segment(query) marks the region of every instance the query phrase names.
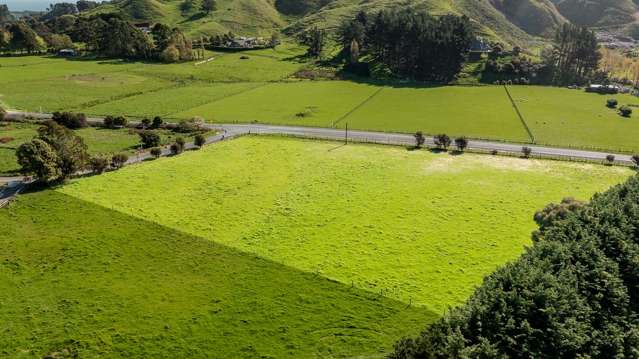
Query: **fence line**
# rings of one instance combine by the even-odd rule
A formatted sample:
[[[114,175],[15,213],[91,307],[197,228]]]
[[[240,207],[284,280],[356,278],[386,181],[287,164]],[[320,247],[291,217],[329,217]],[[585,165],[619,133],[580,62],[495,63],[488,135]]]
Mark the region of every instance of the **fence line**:
[[[506,85],[503,85],[504,88],[510,101],[518,116],[533,144],[535,144],[535,138],[532,132],[527,124],[518,107],[511,95]]]

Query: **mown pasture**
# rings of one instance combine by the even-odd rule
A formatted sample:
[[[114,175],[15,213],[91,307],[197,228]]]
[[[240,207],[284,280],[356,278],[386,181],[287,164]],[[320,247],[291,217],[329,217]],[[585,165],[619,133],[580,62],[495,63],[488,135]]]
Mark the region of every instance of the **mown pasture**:
[[[456,86],[446,86],[444,87],[386,87],[367,103],[342,121],[341,126],[347,121],[351,127],[379,131],[397,131],[411,133],[418,131],[424,131],[430,134],[446,133],[452,136],[463,136],[519,142],[527,142],[529,139],[509,100],[506,96],[503,87],[497,86],[474,87]]]
[[[580,90],[533,86],[511,86],[509,89],[524,118],[534,134],[538,143],[550,145],[614,151],[639,152],[639,145],[635,139],[639,136],[639,110],[630,117],[626,118],[619,115],[617,110],[606,107],[606,99],[613,98],[618,99],[619,105],[639,105],[639,98],[625,94],[610,95],[588,94]]]
[[[346,115],[356,106],[375,94],[378,88],[374,86],[338,81],[324,81],[320,82],[299,81],[284,83],[273,83],[230,97],[194,108],[176,115],[176,117],[187,117],[200,116],[212,122],[232,123],[237,122],[254,122],[325,127],[329,127]]]
[[[195,84],[175,87],[129,97],[89,107],[82,110],[94,116],[102,116],[115,113],[126,116],[140,118],[145,117],[152,118],[156,116],[169,117],[176,117],[175,114],[198,106],[207,104],[214,109],[216,101],[264,85],[264,83],[240,82],[225,84]]]
[[[0,302],[6,304],[0,307],[0,353],[9,357],[21,352],[35,357],[65,353],[81,356],[156,356],[168,352],[227,357],[377,357],[389,351],[396,338],[415,334],[450,306],[462,303],[477,284],[497,266],[517,257],[529,242],[533,210],[570,194],[584,200],[631,175],[630,169],[466,154],[457,156],[387,147],[267,137],[245,137],[181,155],[132,166],[104,175],[75,180],[62,187],[23,195],[0,213]]]

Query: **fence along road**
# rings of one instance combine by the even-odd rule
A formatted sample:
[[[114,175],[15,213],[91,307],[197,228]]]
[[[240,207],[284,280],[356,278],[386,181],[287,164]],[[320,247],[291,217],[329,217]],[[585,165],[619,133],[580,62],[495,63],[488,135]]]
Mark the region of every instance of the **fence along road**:
[[[610,154],[615,155],[615,162],[620,164],[633,165],[631,155],[553,147],[523,144],[519,144],[469,139],[468,149],[486,152],[496,151],[506,153],[521,154],[524,146],[531,148],[533,156],[557,159],[589,161],[606,161],[606,157]],[[286,135],[307,138],[313,138],[335,140],[345,140],[345,130],[325,128],[303,127],[250,124],[245,125],[223,124],[221,125],[207,125],[207,127],[223,130],[235,135],[242,134],[273,134]],[[389,133],[354,130],[348,130],[348,141],[395,145],[410,146],[415,144],[415,137],[411,134]],[[434,146],[434,138],[429,136],[426,140],[426,145]]]
[[[544,146],[468,139],[468,150],[487,152],[495,151],[512,154],[521,154],[524,145],[532,150],[531,155],[536,157],[580,161],[594,161],[605,162],[607,156],[611,154],[615,156],[615,164],[633,165],[631,155],[614,153]],[[224,133],[225,139],[247,134],[283,135],[307,138],[334,140],[345,140],[345,130],[340,129],[309,127],[254,124],[204,124],[205,129],[218,130]],[[356,130],[348,130],[348,141],[394,145],[409,146],[416,144],[413,134],[392,133]],[[42,120],[51,118],[51,114],[45,113],[33,113],[9,111],[6,118],[16,120],[30,118]],[[426,145],[434,146],[434,137],[426,136]],[[88,118],[92,124],[102,123],[102,118]],[[133,120],[131,124],[137,124]]]

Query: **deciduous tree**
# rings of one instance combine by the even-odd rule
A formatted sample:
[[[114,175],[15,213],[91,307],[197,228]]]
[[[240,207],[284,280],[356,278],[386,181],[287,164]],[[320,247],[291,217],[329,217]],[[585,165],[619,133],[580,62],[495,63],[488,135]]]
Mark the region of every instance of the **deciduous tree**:
[[[426,139],[425,138],[422,131],[417,131],[414,135],[416,146],[416,148],[421,148],[424,144]]]
[[[40,139],[36,139],[20,145],[16,151],[17,162],[21,167],[21,172],[26,175],[34,175],[40,181],[47,183],[55,181],[62,177],[62,173],[59,166],[60,161],[55,150],[46,142]]]
[[[468,146],[468,140],[464,137],[459,137],[455,139],[455,145],[460,152],[463,152]]]
[[[448,149],[448,148],[451,144],[451,140],[449,136],[445,134],[439,134],[434,137],[434,142],[436,146],[442,149]]]

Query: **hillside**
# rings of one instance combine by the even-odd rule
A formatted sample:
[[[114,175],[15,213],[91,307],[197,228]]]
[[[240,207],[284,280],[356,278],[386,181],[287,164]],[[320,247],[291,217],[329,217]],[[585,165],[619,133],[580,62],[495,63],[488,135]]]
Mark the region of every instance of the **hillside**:
[[[230,31],[239,34],[267,35],[281,28],[288,34],[295,34],[314,26],[330,30],[335,28],[345,19],[361,11],[372,12],[391,7],[412,8],[418,10],[426,10],[435,14],[449,14],[466,15],[473,20],[479,33],[488,38],[512,44],[530,44],[537,37],[549,36],[557,26],[567,21],[588,26],[616,26],[634,22],[638,7],[632,0],[592,0],[585,2],[581,0],[488,0],[484,1],[470,0],[218,0],[217,9],[209,14],[200,11],[200,0],[194,0],[194,8],[187,10],[180,9],[184,0],[116,0],[99,8],[94,12],[117,12],[134,21],[160,21],[181,28],[192,36],[217,34]]]
[[[491,0],[491,4],[498,10],[505,15],[508,20],[528,33],[535,35],[546,35],[554,28],[558,25],[566,21],[565,17],[560,13],[553,3],[549,0]]]
[[[616,26],[629,23],[636,21],[636,16],[639,9],[639,5],[632,0],[591,0],[587,1],[579,0],[553,0],[557,8],[567,19],[576,24],[587,26]]]
[[[116,0],[111,3],[101,6],[92,12],[116,12],[133,21],[145,21],[160,22],[179,27],[191,36],[219,34],[231,31],[240,34],[270,35],[274,31],[285,26],[286,22],[283,17],[276,9],[273,0],[217,0],[217,9],[209,14],[206,14],[200,10],[200,0],[194,1],[194,7],[187,11],[181,11],[180,6],[183,0]]]
[[[565,20],[559,15],[552,11],[553,7],[526,5],[532,3],[536,4],[538,0],[527,0],[519,1],[520,5],[515,6],[502,3],[512,3],[512,1],[496,0],[491,2],[471,0],[454,0],[450,1],[438,0],[372,0],[368,1],[352,0],[335,0],[319,10],[291,23],[287,30],[293,33],[310,26],[318,26],[331,29],[337,27],[342,19],[349,17],[361,10],[372,12],[395,6],[425,10],[437,14],[449,14],[466,15],[472,19],[481,34],[490,38],[510,43],[531,42],[533,36],[543,35],[550,29]],[[535,16],[529,16],[534,9]]]

